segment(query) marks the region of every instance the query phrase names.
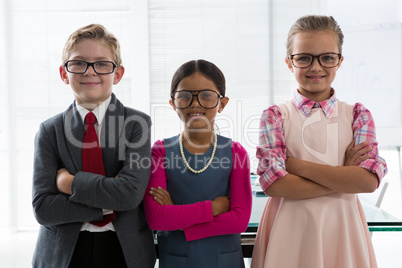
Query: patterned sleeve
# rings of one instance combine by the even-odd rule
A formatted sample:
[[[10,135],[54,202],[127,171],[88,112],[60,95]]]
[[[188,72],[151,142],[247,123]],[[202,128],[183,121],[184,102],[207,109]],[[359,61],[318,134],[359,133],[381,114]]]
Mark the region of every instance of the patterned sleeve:
[[[387,166],[385,160],[379,156],[378,147],[378,143],[376,139],[375,126],[373,118],[369,110],[365,108],[362,104],[356,103],[354,107],[353,116],[353,123],[352,127],[353,131],[353,136],[356,140],[356,144],[359,144],[365,141],[374,149],[370,152],[369,151],[370,158],[360,163],[359,165],[369,171],[377,175],[380,182],[387,172]]]
[[[273,105],[263,112],[260,123],[260,127],[259,144],[257,148],[256,156],[259,161],[257,169],[257,174],[260,175],[259,179],[261,187],[264,191],[276,180],[288,174],[285,167],[286,155],[286,145],[284,137],[284,132],[282,126],[282,117],[278,105]]]

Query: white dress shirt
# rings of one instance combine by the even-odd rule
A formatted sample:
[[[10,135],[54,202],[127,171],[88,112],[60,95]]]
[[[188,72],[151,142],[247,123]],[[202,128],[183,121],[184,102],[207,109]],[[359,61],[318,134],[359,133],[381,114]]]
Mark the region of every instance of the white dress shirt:
[[[94,125],[96,131],[98,136],[99,142],[100,144],[100,137],[102,126],[107,109],[111,101],[111,96],[103,102],[97,107],[92,111],[96,117],[97,121]],[[99,232],[110,231],[115,231],[115,229],[112,223],[113,222],[111,222],[106,225],[101,227],[94,225],[89,222],[84,222],[83,227],[82,225],[81,231]],[[86,128],[85,116],[90,112],[90,111],[85,108],[84,107],[77,104],[76,103],[77,109]],[[103,213],[104,215],[113,213],[113,210],[103,209]]]

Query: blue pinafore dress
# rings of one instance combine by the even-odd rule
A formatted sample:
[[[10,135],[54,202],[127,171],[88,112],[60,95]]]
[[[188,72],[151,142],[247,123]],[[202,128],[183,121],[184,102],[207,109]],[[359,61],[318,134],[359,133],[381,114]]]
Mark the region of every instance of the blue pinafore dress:
[[[187,169],[181,157],[179,147],[179,135],[164,140],[165,150],[165,163],[168,180],[167,183],[167,189],[175,205],[190,204],[207,200],[212,200],[219,196],[230,196],[230,185],[229,178],[232,168],[233,159],[232,152],[232,140],[218,135],[217,148],[214,159],[209,167],[203,172],[199,174],[195,174]],[[159,248],[159,267],[164,268],[243,268],[244,264],[241,247],[240,234],[235,234],[215,236],[187,242],[183,231],[179,230],[175,231],[158,231],[157,235]],[[186,159],[191,167],[198,170],[205,166],[212,152],[212,145],[206,153],[194,155],[183,148]]]

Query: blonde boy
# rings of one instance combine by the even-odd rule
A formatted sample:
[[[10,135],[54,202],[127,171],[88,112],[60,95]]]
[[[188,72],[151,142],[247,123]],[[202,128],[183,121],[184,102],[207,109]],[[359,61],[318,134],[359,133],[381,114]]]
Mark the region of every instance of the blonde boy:
[[[63,50],[63,62],[59,69],[61,78],[65,84],[70,85],[74,93],[75,101],[66,111],[51,118],[42,123],[35,139],[33,186],[33,206],[36,219],[41,225],[32,263],[33,267],[154,267],[155,256],[152,232],[149,228],[144,216],[142,201],[149,179],[150,167],[146,165],[133,164],[132,159],[150,159],[150,133],[151,121],[149,116],[141,112],[124,106],[112,92],[113,85],[117,85],[124,75],[124,68],[121,64],[119,41],[101,25],[92,24],[76,30],[68,39]],[[82,171],[86,166],[83,145],[84,136],[92,123],[87,123],[87,115],[92,113],[96,119],[93,125],[101,152],[100,162],[95,168],[103,165],[102,172]]]

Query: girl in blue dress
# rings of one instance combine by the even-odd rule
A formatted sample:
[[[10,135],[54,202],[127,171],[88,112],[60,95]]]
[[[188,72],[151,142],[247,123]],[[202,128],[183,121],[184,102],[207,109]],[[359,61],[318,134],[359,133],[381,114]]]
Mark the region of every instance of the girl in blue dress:
[[[170,103],[184,124],[184,132],[167,139],[156,141],[152,149],[153,165],[148,191],[144,199],[146,217],[152,230],[158,230],[159,267],[224,268],[244,268],[244,263],[241,246],[240,233],[247,229],[251,211],[251,194],[250,171],[248,154],[240,144],[228,138],[218,135],[213,131],[216,114],[222,112],[229,100],[225,95],[225,79],[218,67],[208,61],[198,60],[185,63],[175,73],[172,82]]]

